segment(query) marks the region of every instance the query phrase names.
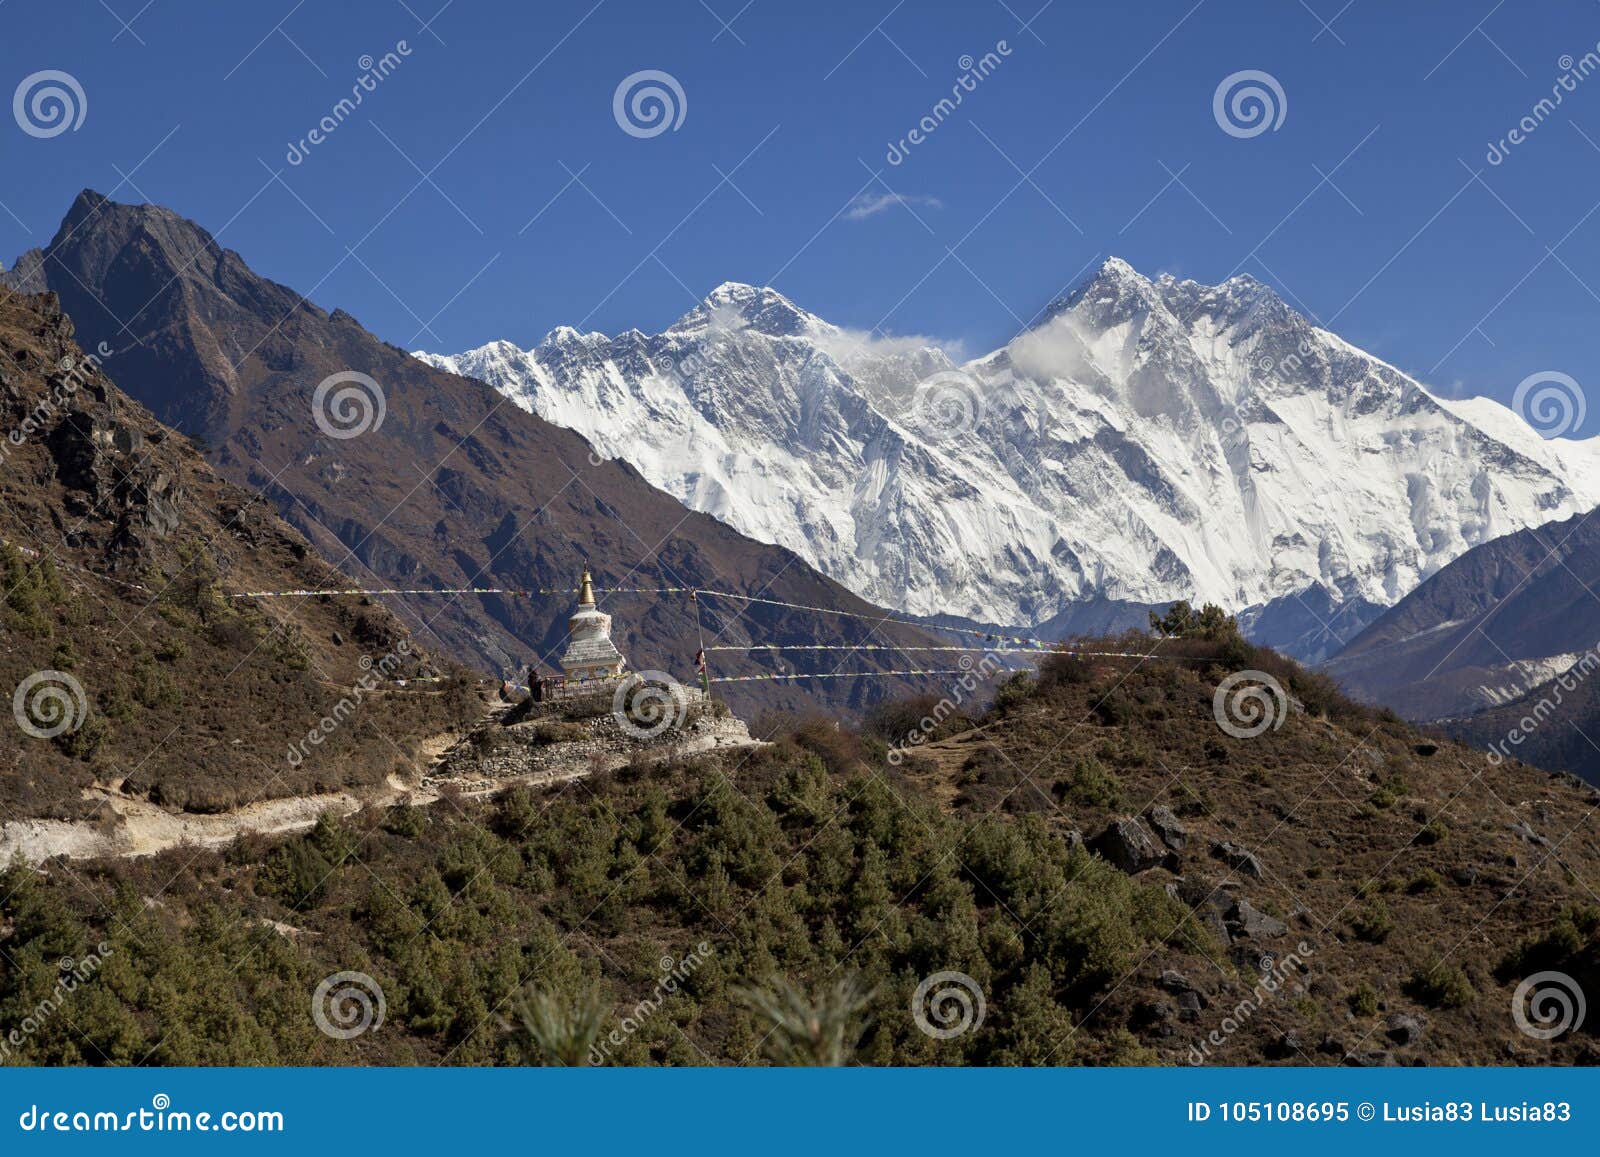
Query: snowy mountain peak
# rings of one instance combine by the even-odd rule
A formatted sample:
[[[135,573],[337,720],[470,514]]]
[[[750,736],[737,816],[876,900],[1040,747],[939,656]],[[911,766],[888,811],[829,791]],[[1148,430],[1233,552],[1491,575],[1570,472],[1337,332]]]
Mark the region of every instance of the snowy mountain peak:
[[[1092,315],[1101,324],[1114,324],[1131,320],[1161,308],[1161,296],[1157,284],[1144,276],[1123,259],[1114,256],[1106,259],[1096,270],[1063,296],[1050,304],[1043,313],[1040,325],[1047,325],[1057,317],[1070,311],[1082,311]]]
[[[1266,289],[1265,285],[1248,273],[1237,273],[1228,278],[1217,288],[1232,291],[1236,290],[1251,293],[1256,293]]]
[[[1157,285],[1164,305],[1186,329],[1192,327],[1197,318],[1209,318],[1216,327],[1235,327],[1243,332],[1260,326],[1304,326],[1309,324],[1271,288],[1248,274],[1237,274],[1214,286],[1186,279],[1164,278]]]
[[[669,332],[687,332],[707,330],[726,332],[749,329],[773,337],[789,337],[820,333],[834,328],[799,307],[775,289],[729,281],[717,286],[701,303],[672,326]]]
[[[1121,280],[1139,282],[1147,282],[1146,278],[1128,262],[1113,254],[1103,261],[1097,272],[1090,280]]]
[[[540,347],[559,347],[577,345],[592,345],[608,341],[606,334],[594,331],[585,333],[565,324],[551,330],[540,343]],[[504,340],[491,343],[483,349],[522,352],[512,343]]]
[[[726,282],[662,335],[582,336],[514,356],[502,342],[450,358],[421,355],[440,367],[480,377],[524,407],[585,434],[605,456],[626,458],[651,482],[755,538],[782,544],[869,599],[912,613],[954,613],[996,623],[1041,623],[1088,599],[1155,604],[1188,597],[1243,612],[1321,588],[1320,608],[1342,600],[1388,605],[1478,542],[1600,505],[1600,440],[1544,442],[1504,406],[1440,402],[1405,374],[1306,321],[1267,286],[1243,274],[1214,287],[1165,275],[1153,281],[1114,257],[1005,347],[957,367],[937,343],[858,333],[827,324],[770,288]]]
[[[734,281],[725,281],[713,289],[704,300],[704,304],[712,306],[721,305],[733,305],[741,308],[750,303],[759,301],[768,294],[778,297],[782,297],[769,287],[759,287],[751,284]]]
[[[1110,257],[1088,278],[1046,310],[1047,321],[1069,310],[1080,310],[1097,325],[1111,325],[1153,312],[1171,315],[1163,319],[1188,329],[1194,316],[1201,313],[1229,324],[1239,324],[1264,310],[1280,323],[1294,313],[1272,289],[1248,274],[1239,273],[1214,286],[1164,273],[1152,280],[1146,277],[1121,258]]]
[[[1153,288],[1153,282],[1120,257],[1113,256],[1106,259],[1095,272],[1087,277],[1072,291],[1067,295],[1067,300],[1079,300],[1102,294],[1120,295],[1130,293],[1141,296],[1147,296]]]

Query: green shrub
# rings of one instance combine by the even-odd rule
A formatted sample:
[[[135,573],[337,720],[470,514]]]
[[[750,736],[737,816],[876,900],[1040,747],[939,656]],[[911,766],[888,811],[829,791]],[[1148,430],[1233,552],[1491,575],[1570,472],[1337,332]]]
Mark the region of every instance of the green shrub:
[[[997,688],[994,699],[994,708],[998,711],[1004,712],[1024,703],[1031,697],[1035,689],[1035,678],[1031,672],[1018,672],[1007,679]]]
[[[260,891],[292,910],[314,907],[326,893],[326,884],[334,866],[305,840],[296,840],[279,848],[269,856],[263,868],[260,883]]]
[[[382,825],[383,830],[397,836],[410,839],[418,838],[427,830],[428,824],[427,816],[423,809],[405,804],[396,804],[387,809]]]
[[[1094,758],[1078,758],[1067,777],[1053,784],[1053,793],[1059,802],[1109,809],[1116,806],[1120,798],[1121,784],[1117,776]]]
[[[1507,953],[1495,970],[1496,976],[1503,981],[1519,978],[1534,972],[1557,969],[1572,972],[1582,972],[1587,970],[1573,965],[1574,959],[1589,953],[1600,959],[1600,907],[1578,903],[1569,907],[1559,915],[1548,930],[1527,938]]]
[[[1368,797],[1367,802],[1372,806],[1379,809],[1386,809],[1393,806],[1406,794],[1408,787],[1402,776],[1397,773],[1386,777]]]
[[[1406,886],[1407,893],[1414,895],[1426,894],[1440,890],[1443,885],[1443,880],[1438,874],[1430,869],[1424,869],[1413,876]]]
[[[1366,905],[1351,918],[1352,931],[1359,939],[1371,943],[1384,943],[1394,931],[1395,924],[1387,905],[1380,900],[1375,900]]]
[[[1437,819],[1433,819],[1428,822],[1416,836],[1415,843],[1421,846],[1431,846],[1441,844],[1448,838],[1450,829],[1444,821]]]
[[[591,1062],[591,1051],[612,1007],[611,1001],[599,990],[583,991],[569,998],[534,989],[522,997],[516,1004],[517,1022],[512,1034],[524,1065],[582,1066]]]
[[[1352,1012],[1359,1017],[1371,1017],[1376,1015],[1379,1009],[1379,999],[1377,991],[1369,984],[1361,983],[1351,993],[1348,1000]]]
[[[1215,604],[1207,603],[1197,612],[1187,600],[1179,600],[1172,605],[1163,616],[1151,611],[1149,618],[1151,629],[1162,637],[1189,639],[1200,639],[1211,642],[1222,642],[1241,638],[1237,620]]]
[[[30,562],[13,545],[5,544],[0,550],[0,568],[5,586],[4,604],[10,625],[21,633],[37,637],[48,637],[53,632],[55,607],[65,601],[65,593],[56,571],[47,558]]]
[[[1120,726],[1128,724],[1134,717],[1135,710],[1131,700],[1119,690],[1113,690],[1098,700],[1093,709],[1094,716],[1103,724],[1109,726]]]
[[[850,1063],[871,1019],[864,1014],[874,995],[853,972],[845,974],[813,995],[782,977],[763,987],[746,987],[736,993],[742,1002],[760,1017],[767,1029],[762,1048],[769,1062],[778,1066],[837,1067]]]
[[[141,661],[132,668],[133,696],[136,701],[147,708],[160,709],[180,705],[183,700],[182,692],[166,667],[147,661]]]
[[[64,732],[53,740],[59,749],[69,756],[86,761],[92,759],[100,750],[110,733],[110,726],[104,717],[89,710],[76,730]]]
[[[1473,1000],[1475,991],[1469,979],[1460,968],[1442,961],[1427,968],[1417,967],[1402,987],[1406,994],[1422,1003],[1435,1008],[1462,1008]]]

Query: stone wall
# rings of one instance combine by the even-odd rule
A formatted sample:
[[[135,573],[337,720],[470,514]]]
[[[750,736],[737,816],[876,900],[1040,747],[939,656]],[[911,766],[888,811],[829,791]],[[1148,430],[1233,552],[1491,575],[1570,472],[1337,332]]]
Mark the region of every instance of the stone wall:
[[[697,688],[683,688],[688,694],[682,711],[664,720],[659,732],[629,724],[612,711],[609,696],[564,703],[531,703],[515,708],[504,716],[516,722],[491,721],[447,752],[421,782],[425,791],[449,787],[467,794],[487,794],[514,783],[554,783],[625,766],[637,758],[658,761],[713,750],[757,746],[745,723],[717,704],[708,703]]]

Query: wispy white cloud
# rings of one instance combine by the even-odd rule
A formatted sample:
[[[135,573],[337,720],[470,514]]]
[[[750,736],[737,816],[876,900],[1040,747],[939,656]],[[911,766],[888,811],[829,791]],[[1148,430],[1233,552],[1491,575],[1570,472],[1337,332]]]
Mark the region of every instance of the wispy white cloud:
[[[1024,332],[1008,344],[1007,351],[1014,367],[1025,376],[1041,380],[1060,378],[1071,380],[1092,380],[1099,375],[1079,323],[1069,314],[1061,314],[1045,324]]]
[[[864,220],[896,206],[914,207],[919,206],[931,209],[942,209],[942,202],[934,196],[889,193],[861,193],[854,199],[844,213],[845,219],[853,221]]]
[[[917,361],[941,353],[952,362],[964,361],[965,351],[962,341],[941,339],[922,335],[894,335],[831,326],[825,331],[812,337],[818,347],[848,369],[858,369],[865,363],[880,359],[908,358]]]

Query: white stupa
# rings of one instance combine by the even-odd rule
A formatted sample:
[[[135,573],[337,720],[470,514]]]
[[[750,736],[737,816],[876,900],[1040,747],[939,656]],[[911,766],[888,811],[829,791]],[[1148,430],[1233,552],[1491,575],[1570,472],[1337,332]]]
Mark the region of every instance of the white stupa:
[[[612,617],[596,609],[590,572],[586,566],[582,574],[578,607],[569,618],[569,638],[567,647],[559,662],[568,681],[615,679],[622,677],[627,662],[610,638]]]

